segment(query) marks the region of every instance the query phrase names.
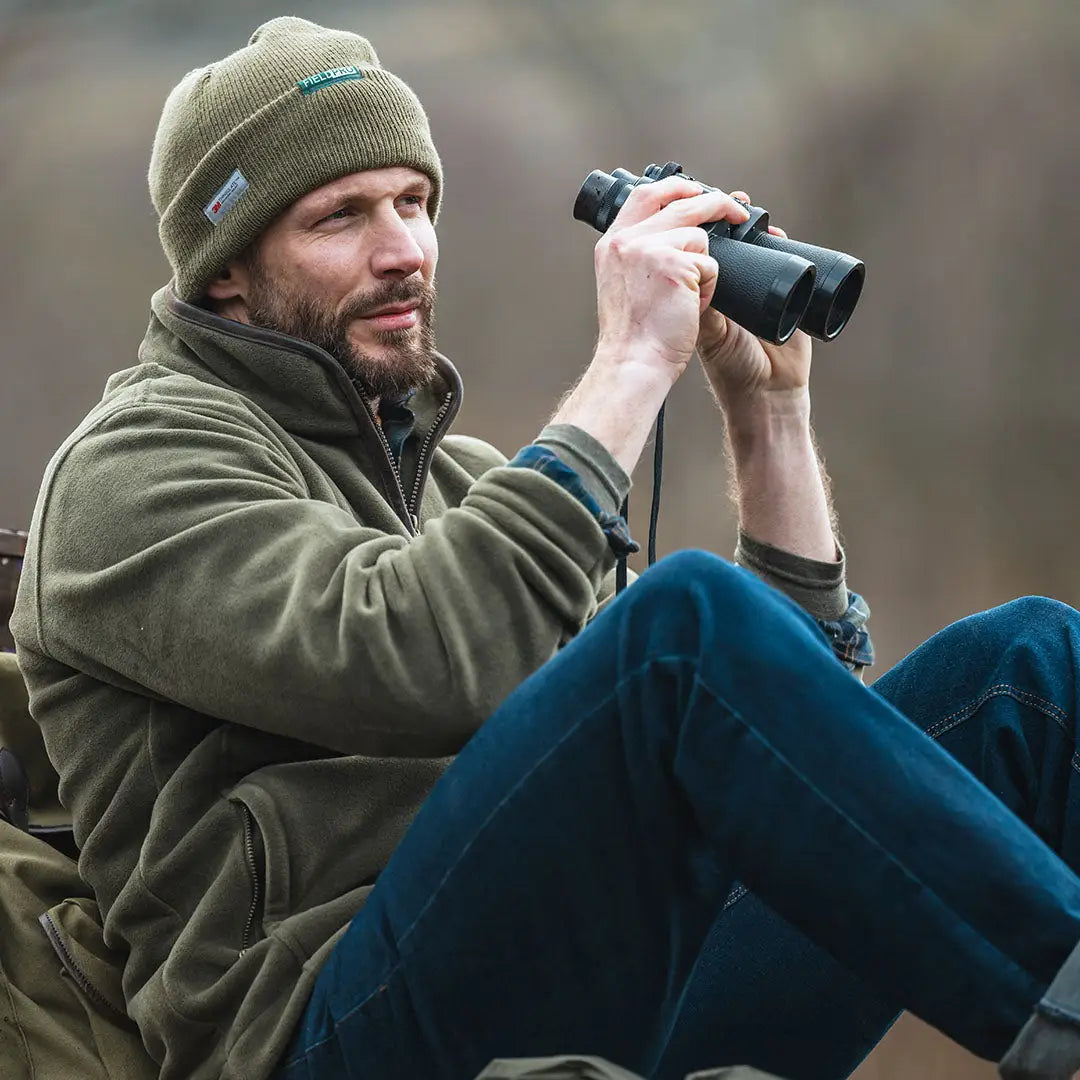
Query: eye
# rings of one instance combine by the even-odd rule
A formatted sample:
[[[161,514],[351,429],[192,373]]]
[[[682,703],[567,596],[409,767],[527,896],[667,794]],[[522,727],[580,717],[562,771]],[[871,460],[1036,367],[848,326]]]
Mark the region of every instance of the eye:
[[[415,205],[419,206],[424,204],[424,196],[420,195],[412,194],[410,195],[405,195],[401,197],[404,200],[411,200],[410,205]]]
[[[346,208],[341,208],[326,216],[320,221],[331,221],[342,220],[351,212]]]

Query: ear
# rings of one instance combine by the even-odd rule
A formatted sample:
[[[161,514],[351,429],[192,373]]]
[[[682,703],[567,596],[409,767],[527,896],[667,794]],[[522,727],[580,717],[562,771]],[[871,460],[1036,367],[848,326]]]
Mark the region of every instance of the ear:
[[[227,301],[237,299],[242,301],[246,299],[250,282],[250,273],[247,265],[243,261],[234,259],[206,286],[206,294],[208,298],[218,301]]]

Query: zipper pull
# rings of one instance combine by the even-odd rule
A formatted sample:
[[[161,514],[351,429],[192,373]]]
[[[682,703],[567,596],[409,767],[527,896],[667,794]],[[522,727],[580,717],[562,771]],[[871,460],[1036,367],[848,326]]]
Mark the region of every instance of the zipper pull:
[[[419,518],[417,514],[411,512],[410,517],[413,530],[418,535],[420,531],[420,527]]]

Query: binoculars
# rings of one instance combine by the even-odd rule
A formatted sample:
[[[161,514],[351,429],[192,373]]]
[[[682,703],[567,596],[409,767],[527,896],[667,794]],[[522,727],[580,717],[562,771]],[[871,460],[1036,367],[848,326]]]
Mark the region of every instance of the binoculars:
[[[705,224],[709,253],[718,262],[719,276],[710,305],[760,338],[782,345],[799,328],[823,342],[835,338],[847,323],[859,299],[866,271],[863,262],[845,253],[776,236],[768,232],[769,215],[765,209],[745,204],[751,217],[744,223],[734,224],[724,221]],[[584,181],[575,201],[573,216],[603,233],[608,229],[633,187],[678,174],[694,181],[676,162],[661,166],[651,163],[640,177],[619,167],[610,174],[595,169]],[[719,190],[696,181],[705,192]]]

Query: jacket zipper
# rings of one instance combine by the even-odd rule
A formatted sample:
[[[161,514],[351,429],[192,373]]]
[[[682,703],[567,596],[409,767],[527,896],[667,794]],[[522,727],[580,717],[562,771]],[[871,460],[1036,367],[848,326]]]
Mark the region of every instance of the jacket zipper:
[[[378,435],[407,515],[411,535],[417,535],[419,531],[418,503],[424,474],[424,465],[436,434],[452,403],[453,394],[448,392],[425,438],[418,456],[416,472],[411,496],[407,498],[405,493],[400,470],[395,460],[388,441],[382,428],[369,404],[361,398],[362,403]]]
[[[377,418],[367,401],[361,399],[363,406],[369,417],[383,447],[386,459],[395,480],[397,490],[408,519],[406,523],[410,531],[410,535],[417,535],[419,526],[414,514],[410,510],[406,498],[399,468],[394,458],[388,441]]]
[[[244,852],[251,884],[252,898],[244,928],[239,956],[243,956],[252,943],[255,923],[262,898],[262,885],[258,869],[254,831],[255,827],[252,813],[246,805],[241,803],[244,821]]]
[[[448,392],[445,397],[432,425],[428,432],[422,445],[418,457],[412,493],[407,507],[414,521],[418,524],[418,506],[424,474],[424,469],[426,458],[431,448],[436,434],[452,403],[453,395]]]
[[[67,948],[58,928],[47,911],[39,917],[39,921],[44,929],[55,951],[59,954],[65,969],[80,988],[96,1005],[114,1015],[126,1015],[112,1005],[92,983],[87,975],[76,962]]]

